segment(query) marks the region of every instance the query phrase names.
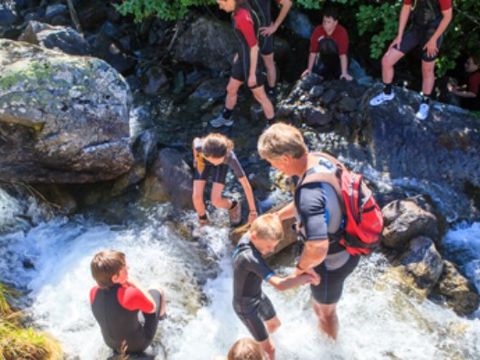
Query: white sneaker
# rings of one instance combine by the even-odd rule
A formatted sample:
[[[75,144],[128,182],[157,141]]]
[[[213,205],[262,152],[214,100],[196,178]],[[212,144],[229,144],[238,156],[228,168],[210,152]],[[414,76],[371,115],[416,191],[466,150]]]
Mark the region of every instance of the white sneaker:
[[[385,102],[388,101],[392,100],[394,97],[395,96],[393,90],[390,94],[386,94],[382,91],[381,93],[370,100],[369,104],[372,106],[376,106],[380,105]]]
[[[219,114],[218,116],[210,120],[210,125],[215,128],[218,128],[222,126],[232,126],[234,122],[232,119],[225,119],[222,114]]]
[[[420,120],[424,120],[428,117],[429,113],[429,109],[430,107],[429,105],[425,103],[421,103],[419,109],[416,114],[416,118]]]

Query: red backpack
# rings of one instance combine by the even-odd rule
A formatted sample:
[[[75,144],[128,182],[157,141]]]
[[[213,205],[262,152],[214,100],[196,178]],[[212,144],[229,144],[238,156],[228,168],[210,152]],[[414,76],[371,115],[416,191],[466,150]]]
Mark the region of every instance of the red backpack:
[[[344,226],[332,237],[338,240],[341,245],[345,247],[347,252],[352,255],[367,255],[379,244],[380,238],[383,228],[383,216],[381,210],[373,197],[372,192],[363,181],[363,176],[350,171],[341,163],[331,155],[324,153],[318,153],[317,155],[326,159],[333,163],[337,168],[336,173],[316,172],[307,175],[296,188],[308,183],[323,182],[330,184],[335,190],[339,199],[345,219]]]

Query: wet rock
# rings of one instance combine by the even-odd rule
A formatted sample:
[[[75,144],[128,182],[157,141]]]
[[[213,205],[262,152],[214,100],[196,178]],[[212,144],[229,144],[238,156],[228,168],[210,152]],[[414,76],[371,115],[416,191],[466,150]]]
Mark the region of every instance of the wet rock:
[[[325,105],[329,105],[330,104],[334,101],[337,96],[337,92],[336,91],[332,89],[328,89],[322,96],[321,100]]]
[[[76,212],[77,208],[77,203],[75,199],[67,187],[61,185],[55,184],[48,184],[44,185],[36,185],[35,188],[41,193],[43,198],[47,201],[48,205],[54,208],[56,212],[61,214],[70,215]]]
[[[157,158],[150,169],[143,185],[143,191],[144,197],[150,200],[162,202],[170,201],[175,206],[179,208],[192,208],[192,185],[193,181],[191,169],[183,159],[182,154],[175,150],[170,148],[165,148],[160,151]]]
[[[302,90],[306,91],[310,91],[311,90],[313,86],[320,84],[322,82],[322,78],[316,74],[312,73],[305,77],[300,81],[299,82],[299,86]]]
[[[200,17],[179,37],[174,48],[174,59],[180,61],[192,64],[197,64],[216,71],[221,70],[230,70],[236,46],[236,39],[228,24],[217,20],[204,17]]]
[[[333,119],[332,114],[325,109],[323,108],[319,108],[313,109],[311,108],[305,111],[305,113],[304,118],[305,116],[305,122],[309,125],[315,127],[321,127],[326,125],[330,123]]]
[[[115,178],[129,170],[133,162],[133,158],[129,144],[129,111],[131,99],[127,83],[117,72],[106,63],[98,59],[87,57],[75,57],[22,42],[0,40],[0,58],[4,59],[0,65],[0,130],[2,145],[0,149],[0,166],[2,170],[0,178],[4,180],[40,183],[81,183],[108,180]]]
[[[117,40],[111,38],[107,33],[101,31],[89,39],[89,43],[91,44],[92,54],[97,57],[106,61],[118,71],[124,73],[132,70],[136,63],[135,59],[124,52],[121,48],[121,46]]]
[[[55,17],[60,15],[65,16],[69,15],[68,14],[68,10],[67,5],[63,4],[55,4],[47,6],[45,13],[45,17],[46,21],[50,21]]]
[[[309,94],[312,99],[316,99],[320,97],[324,92],[325,90],[323,86],[321,85],[315,85],[310,89]]]
[[[403,268],[403,270],[415,279],[415,284],[419,290],[424,291],[429,294],[442,274],[443,266],[443,261],[432,240],[426,237],[417,237],[412,239],[405,253],[400,257],[399,262]]]
[[[480,302],[478,293],[475,292],[468,280],[463,276],[459,272],[455,267],[454,264],[448,261],[444,261],[444,265],[442,275],[435,289],[435,292],[445,297],[447,305],[460,315],[467,315],[477,310]]]
[[[7,6],[7,4],[0,4],[0,21],[1,27],[6,27],[14,24],[18,22],[19,18],[17,13],[14,9]]]
[[[140,80],[143,82],[143,93],[150,95],[154,95],[158,93],[164,86],[168,84],[168,80],[162,68],[158,66],[151,66],[145,73]]]
[[[357,110],[357,102],[354,98],[350,97],[348,95],[343,97],[342,98],[338,103],[337,105],[339,110],[345,112],[353,112]]]
[[[435,240],[438,239],[439,233],[438,226],[438,222],[435,216],[431,213],[424,210],[415,203],[415,201],[407,199],[408,200],[397,200],[390,203],[383,208],[382,211],[384,218],[384,229],[382,235],[382,244],[387,247],[392,248],[399,249],[406,245],[412,238],[423,235]]]
[[[224,99],[226,92],[226,88],[228,81],[227,79],[220,78],[216,79],[210,79],[203,82],[201,84],[192,94],[190,97],[193,99],[205,99],[220,100]]]
[[[59,26],[53,26],[35,21],[30,21],[27,26],[27,27],[19,38],[19,41],[24,41],[47,48],[59,50],[72,55],[88,55],[90,51],[90,47],[88,43],[78,32],[71,28]]]

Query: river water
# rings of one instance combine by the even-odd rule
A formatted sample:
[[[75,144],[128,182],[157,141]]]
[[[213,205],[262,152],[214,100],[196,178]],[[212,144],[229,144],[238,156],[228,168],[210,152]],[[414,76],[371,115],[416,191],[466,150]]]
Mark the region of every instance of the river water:
[[[110,353],[103,343],[88,303],[88,291],[94,284],[89,271],[89,263],[94,253],[104,248],[114,248],[126,252],[131,276],[138,278],[145,286],[164,288],[168,299],[168,319],[161,323],[150,353],[154,359],[202,360],[225,354],[234,340],[249,335],[231,309],[232,285],[231,252],[225,215],[217,212],[215,223],[191,237],[195,215],[187,212],[178,217],[168,205],[145,206],[135,202],[130,204],[132,211],[127,221],[119,226],[92,214],[80,216],[46,218],[41,208],[32,201],[24,202],[11,197],[0,189],[0,278],[26,292],[23,303],[35,326],[50,332],[61,341],[68,359],[106,359]],[[340,359],[477,359],[480,352],[480,322],[478,313],[470,318],[459,318],[453,311],[428,301],[421,303],[382,281],[382,275],[388,263],[380,254],[362,260],[358,269],[347,281],[344,295],[338,307],[341,326],[339,338],[336,345],[319,334],[310,304],[308,287],[281,293],[266,285],[265,290],[272,300],[283,325],[273,337],[279,360]],[[472,255],[464,266],[476,268],[471,264],[479,259],[480,223],[473,223],[449,232],[446,239],[450,247]],[[291,259],[273,265],[281,273],[292,272]]]

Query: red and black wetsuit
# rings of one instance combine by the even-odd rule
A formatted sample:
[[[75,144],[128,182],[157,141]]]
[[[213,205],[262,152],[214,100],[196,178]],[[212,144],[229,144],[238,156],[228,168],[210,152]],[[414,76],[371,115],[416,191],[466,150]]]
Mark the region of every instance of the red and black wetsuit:
[[[435,32],[443,18],[442,12],[452,8],[452,0],[403,0],[403,4],[412,6],[410,17],[411,24],[409,28],[405,33],[400,44],[397,49],[405,54],[409,52],[418,45],[423,47],[430,39]],[[428,56],[426,50],[422,50],[422,60],[429,62],[434,61],[438,55]],[[439,50],[443,39],[443,35],[437,40],[437,47]]]
[[[232,69],[232,77],[237,80],[244,82],[248,82],[248,80],[250,69],[250,49],[258,44],[258,38],[259,20],[257,14],[247,7],[241,7],[236,10],[232,16],[232,23],[235,35],[238,41],[237,59],[234,63]],[[265,76],[263,71],[264,67],[262,58],[258,55],[256,72],[257,82],[255,87],[263,85],[265,80]]]
[[[253,11],[257,13],[260,21],[260,27],[267,27],[272,24],[271,9],[271,0],[250,0],[251,8],[252,6]],[[262,55],[268,55],[273,53],[274,49],[273,35],[264,37],[260,35],[259,39],[260,41],[260,51]],[[280,4],[281,0],[275,0],[277,4]]]
[[[161,294],[155,290],[149,290],[156,304],[156,313],[150,313],[154,308],[153,304],[144,295],[141,291],[133,287],[123,287],[119,285],[115,285],[109,288],[103,288],[95,287],[90,290],[90,302],[94,316],[100,326],[103,338],[106,344],[115,351],[120,352],[124,341],[126,345],[128,353],[138,353],[144,351],[151,343],[155,334],[159,320],[160,305]],[[139,310],[144,313],[145,322],[143,326],[138,320]]]

